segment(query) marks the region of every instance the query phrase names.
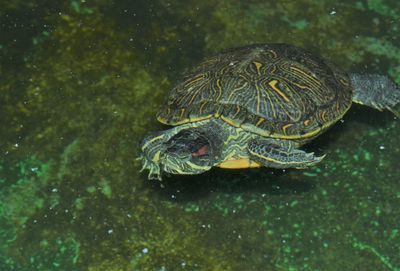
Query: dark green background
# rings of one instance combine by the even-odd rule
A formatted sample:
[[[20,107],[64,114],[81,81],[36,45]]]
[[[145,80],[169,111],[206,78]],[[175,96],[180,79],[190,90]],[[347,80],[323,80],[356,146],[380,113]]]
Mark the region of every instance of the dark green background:
[[[236,1],[232,0],[212,1],[179,0],[131,1],[1,1],[0,19],[0,270],[164,270],[225,270],[400,270],[400,121],[390,114],[355,105],[338,125],[304,148],[327,156],[319,166],[304,170],[272,171],[268,169],[233,171],[214,170],[198,176],[174,176],[159,182],[146,180],[146,174],[139,174],[138,151],[139,143],[144,136],[165,128],[156,122],[155,114],[174,82],[186,68],[196,64],[202,57],[225,48],[260,42],[285,42],[306,48],[325,57],[351,72],[387,74],[400,84],[400,2],[395,0],[333,1],[300,0],[296,1]]]

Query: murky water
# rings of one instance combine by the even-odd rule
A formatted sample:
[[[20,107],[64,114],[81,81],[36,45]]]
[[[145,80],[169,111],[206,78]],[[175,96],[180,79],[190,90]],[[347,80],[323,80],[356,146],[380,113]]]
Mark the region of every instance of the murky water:
[[[166,128],[157,123],[155,116],[165,97],[182,72],[207,55],[226,48],[255,43],[284,42],[300,46],[319,54],[351,72],[386,74],[400,84],[400,2],[392,0],[338,1],[162,1],[87,1],[0,1],[0,229],[0,270],[400,270],[400,149],[399,145],[400,121],[391,114],[356,105],[332,129],[304,148],[327,156],[319,165],[305,170],[282,170],[259,169],[233,171],[217,169],[195,176],[171,176],[160,181],[147,181],[147,174],[139,173],[139,144],[144,136]]]

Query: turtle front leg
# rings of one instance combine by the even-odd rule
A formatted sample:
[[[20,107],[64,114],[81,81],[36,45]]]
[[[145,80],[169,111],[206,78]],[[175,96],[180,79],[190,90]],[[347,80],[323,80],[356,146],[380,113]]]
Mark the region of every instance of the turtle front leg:
[[[142,163],[142,167],[141,172],[144,170],[149,170],[148,179],[156,179],[161,180],[160,157],[162,146],[166,140],[165,138],[166,136],[164,132],[161,132],[153,136],[149,136],[143,140],[141,148],[141,153],[138,158]]]
[[[249,142],[248,147],[249,154],[251,159],[262,164],[262,165],[266,167],[277,168],[305,168],[316,164],[320,162],[325,156],[325,155],[319,157],[314,155],[314,153],[307,153],[301,150],[296,148],[297,144],[294,142],[286,140],[275,139],[269,138],[258,138]]]
[[[189,123],[173,127],[173,128],[159,132],[153,135],[146,137],[142,142],[141,147],[141,153],[139,159],[143,164],[141,171],[145,170],[149,170],[148,179],[155,179],[162,180],[162,172],[185,174],[183,173],[190,174],[185,171],[185,167],[194,168],[196,165],[187,160],[191,157],[190,153],[185,157],[188,163],[184,164],[184,157],[178,154],[174,156],[170,153],[179,153],[181,148],[196,143],[195,138],[184,138],[180,140],[180,146],[176,140],[169,142],[172,138],[184,130],[191,130],[205,124],[200,121],[195,123]],[[201,153],[193,153],[194,156],[201,156],[206,153],[199,152]],[[175,152],[171,150],[175,148]],[[197,170],[201,167],[197,166]]]
[[[173,136],[183,129],[187,128],[187,125],[181,125],[168,130],[162,131],[147,137],[142,141],[141,148],[141,155],[136,159],[142,161],[142,169],[139,171],[149,170],[148,179],[162,180],[162,170],[161,159],[164,144]]]

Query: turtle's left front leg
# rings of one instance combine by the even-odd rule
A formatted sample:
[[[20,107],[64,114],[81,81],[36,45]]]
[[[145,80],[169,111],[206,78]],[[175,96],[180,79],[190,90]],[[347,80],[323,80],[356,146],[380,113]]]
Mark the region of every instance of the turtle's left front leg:
[[[262,164],[262,165],[266,167],[279,168],[305,168],[313,165],[320,162],[325,156],[325,155],[319,157],[314,155],[314,153],[307,153],[297,148],[297,144],[293,141],[269,138],[257,138],[249,142],[248,147],[249,154],[251,159]]]

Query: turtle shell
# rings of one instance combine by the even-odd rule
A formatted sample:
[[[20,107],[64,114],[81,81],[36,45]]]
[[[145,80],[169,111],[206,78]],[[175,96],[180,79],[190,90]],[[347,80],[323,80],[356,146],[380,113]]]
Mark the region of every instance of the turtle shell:
[[[290,139],[312,138],[341,118],[351,105],[352,99],[352,88],[348,75],[331,63],[300,48],[285,44],[258,44],[228,50],[205,59],[198,65],[184,74],[183,78],[172,90],[164,106],[158,115],[158,120],[164,124],[176,125],[214,118],[219,118],[231,125],[265,136]]]

